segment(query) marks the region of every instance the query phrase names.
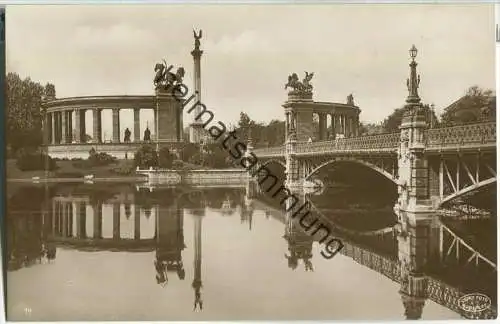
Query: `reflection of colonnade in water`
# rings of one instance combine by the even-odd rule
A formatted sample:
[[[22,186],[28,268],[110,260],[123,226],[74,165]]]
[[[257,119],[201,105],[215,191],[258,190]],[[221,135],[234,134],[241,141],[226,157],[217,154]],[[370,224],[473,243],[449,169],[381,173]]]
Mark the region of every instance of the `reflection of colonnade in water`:
[[[104,250],[138,252],[155,251],[155,258],[153,264],[156,275],[156,282],[162,286],[167,286],[169,278],[169,273],[175,273],[180,280],[185,280],[185,271],[182,256],[182,252],[186,246],[184,240],[184,209],[175,203],[169,207],[165,207],[155,204],[148,208],[142,208],[138,205],[127,202],[103,202],[91,203],[88,198],[72,197],[55,197],[52,201],[52,210],[45,215],[49,218],[44,221],[51,226],[46,240],[58,246],[69,246],[74,249],[88,251]],[[201,238],[203,210],[196,209],[192,212],[194,220],[194,273],[192,285],[194,292],[194,307],[202,309],[203,304],[201,296],[202,281],[201,264],[202,255],[201,250]]]
[[[145,240],[152,244],[156,235],[156,227],[155,218],[151,216],[158,213],[158,206],[154,206],[142,209],[137,205],[130,203],[113,202],[107,203],[91,203],[87,198],[69,197],[55,197],[52,201],[52,236],[70,242],[69,238],[88,240],[93,239],[94,243],[110,242],[122,239],[129,240],[131,244],[138,241]],[[112,217],[103,217],[103,215],[112,215]]]

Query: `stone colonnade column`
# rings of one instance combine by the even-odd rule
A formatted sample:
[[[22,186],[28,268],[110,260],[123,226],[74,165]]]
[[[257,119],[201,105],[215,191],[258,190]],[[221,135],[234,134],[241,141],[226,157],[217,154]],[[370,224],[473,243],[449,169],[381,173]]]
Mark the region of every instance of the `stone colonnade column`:
[[[51,112],[52,118],[52,130],[51,128],[52,134],[51,143],[54,144],[58,143],[57,142],[57,137],[56,139],[57,133],[57,112],[53,112],[52,114]]]
[[[101,125],[102,120],[101,109],[98,108],[93,110],[93,139],[94,143],[101,143],[102,141],[102,123]]]
[[[66,134],[67,134],[66,138],[66,142],[68,143],[72,143],[73,135],[73,123],[72,118],[73,112],[72,110],[68,110],[66,111],[67,117],[67,123],[66,125],[67,129]]]
[[[119,112],[119,108],[113,108],[112,111],[112,119],[113,135],[112,139],[113,143],[119,143],[120,141],[120,127]]]
[[[77,130],[73,132],[74,136],[73,141],[74,139],[75,143],[80,143],[81,141],[81,114],[79,109],[74,109],[75,119],[75,130]],[[83,120],[83,123],[85,123],[85,120]]]
[[[63,144],[65,144],[67,139],[67,116],[66,111],[62,111],[62,121],[61,126],[62,134],[60,143]]]
[[[138,108],[134,108],[134,142],[140,142],[140,109]]]
[[[327,114],[323,113],[319,113],[319,140],[326,140],[328,136],[327,131]]]

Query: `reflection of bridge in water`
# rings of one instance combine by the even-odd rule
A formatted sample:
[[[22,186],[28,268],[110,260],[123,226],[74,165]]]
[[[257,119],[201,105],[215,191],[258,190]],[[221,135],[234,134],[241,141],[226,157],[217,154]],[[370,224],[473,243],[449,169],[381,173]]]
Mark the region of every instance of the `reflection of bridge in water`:
[[[473,314],[465,311],[459,307],[458,300],[468,293],[484,293],[492,298],[492,305],[496,305],[496,263],[492,262],[468,245],[441,222],[432,225],[433,234],[429,234],[426,229],[422,227],[411,229],[406,233],[399,231],[397,225],[376,230],[359,232],[335,224],[320,211],[315,208],[312,202],[308,199],[317,218],[334,229],[334,235],[342,240],[344,247],[340,253],[400,284],[400,291],[407,319],[420,319],[426,298],[451,310],[466,318],[496,318],[496,306],[480,313]],[[306,234],[297,219],[293,220],[280,209],[270,205],[276,205],[276,201],[270,201],[267,197],[260,196],[252,201],[253,208],[268,210],[271,216],[286,225],[285,239],[294,236],[289,242],[289,247],[298,259],[302,257],[306,272],[312,269],[311,259],[313,242],[318,242],[319,238]],[[455,277],[450,281],[450,273],[472,268],[472,272],[465,272],[475,274],[474,282],[486,273],[488,278],[484,285],[470,286],[463,285],[464,281],[457,282]],[[288,263],[295,269],[298,260]],[[450,267],[445,274],[440,266]],[[303,223],[312,223],[310,219]],[[428,249],[435,249],[434,253]],[[438,267],[434,266],[437,261]]]

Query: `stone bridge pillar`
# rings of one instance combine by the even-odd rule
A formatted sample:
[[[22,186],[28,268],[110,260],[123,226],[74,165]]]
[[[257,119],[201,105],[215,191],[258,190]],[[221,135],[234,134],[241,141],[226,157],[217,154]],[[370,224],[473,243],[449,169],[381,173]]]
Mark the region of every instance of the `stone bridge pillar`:
[[[416,319],[420,318],[427,294],[427,278],[424,274],[431,262],[436,260],[439,255],[439,221],[431,200],[431,196],[428,160],[424,154],[425,144],[425,133],[427,126],[427,117],[420,102],[418,91],[421,76],[417,76],[415,59],[417,51],[414,45],[410,50],[412,60],[410,64],[410,77],[407,82],[409,94],[407,98],[401,125],[400,144],[398,151],[398,167],[399,171],[398,188],[399,197],[394,209],[398,217],[398,223],[396,228],[398,236],[398,251],[401,268],[401,288],[400,292],[405,309],[405,314],[408,319]]]
[[[399,172],[398,187],[399,198],[395,207],[396,213],[403,212],[411,213],[414,219],[413,223],[419,218],[426,218],[433,214],[433,208],[430,197],[430,186],[428,166],[428,161],[424,153],[426,143],[425,138],[425,134],[427,126],[427,116],[422,106],[418,93],[418,89],[420,81],[420,76],[417,76],[416,69],[417,64],[414,59],[417,51],[414,45],[410,51],[412,59],[410,66],[410,77],[407,81],[409,94],[407,98],[401,125],[400,128],[400,146],[398,150],[398,166]],[[400,218],[400,222],[405,221]]]
[[[304,178],[304,169],[301,165],[300,161],[296,155],[297,139],[294,127],[290,131],[289,136],[285,145],[286,147],[285,153],[286,163],[285,178],[286,176],[285,185],[288,188],[301,188]]]

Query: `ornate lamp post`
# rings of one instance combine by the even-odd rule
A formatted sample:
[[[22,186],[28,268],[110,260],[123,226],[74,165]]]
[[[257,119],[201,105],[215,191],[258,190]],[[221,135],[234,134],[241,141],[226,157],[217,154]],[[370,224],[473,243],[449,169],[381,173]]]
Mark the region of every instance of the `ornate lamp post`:
[[[406,101],[409,104],[419,104],[420,100],[418,93],[418,89],[420,82],[420,76],[416,73],[417,62],[415,61],[418,51],[414,44],[409,51],[410,56],[412,60],[410,64],[410,77],[407,81],[407,85],[409,93],[408,97]]]
[[[430,128],[434,128],[435,119],[434,118],[435,110],[435,106],[433,102],[430,107],[431,109],[430,114],[431,112],[430,118],[431,122],[430,123]]]

